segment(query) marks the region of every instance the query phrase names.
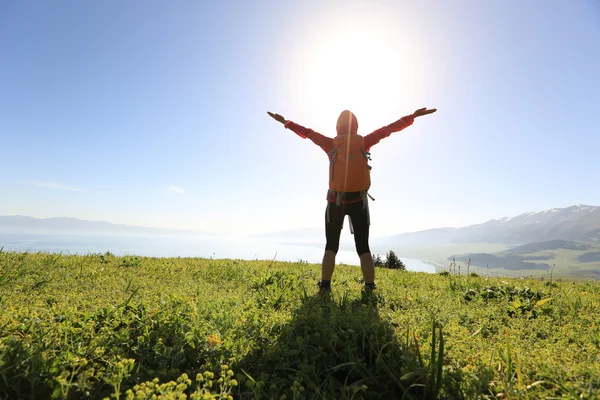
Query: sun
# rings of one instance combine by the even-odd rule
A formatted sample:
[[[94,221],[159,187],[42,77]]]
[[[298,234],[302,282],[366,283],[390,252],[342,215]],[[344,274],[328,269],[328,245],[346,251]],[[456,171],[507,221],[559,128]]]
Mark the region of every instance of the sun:
[[[396,112],[402,103],[402,91],[411,90],[406,66],[403,62],[401,49],[397,48],[395,41],[383,30],[372,24],[368,26],[354,26],[350,28],[332,29],[313,42],[304,59],[298,73],[302,85],[299,89],[303,94],[303,101],[307,102],[322,115],[326,114],[329,120],[336,117],[344,108],[353,111],[359,119],[359,132],[364,133],[364,129],[375,129],[391,121],[381,121],[381,116]]]

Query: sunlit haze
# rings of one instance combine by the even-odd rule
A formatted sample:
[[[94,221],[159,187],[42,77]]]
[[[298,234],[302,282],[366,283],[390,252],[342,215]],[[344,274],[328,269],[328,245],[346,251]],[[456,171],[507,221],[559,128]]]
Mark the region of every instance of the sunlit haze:
[[[304,227],[323,227],[328,161],[323,150],[286,129],[267,115],[268,110],[331,137],[340,111],[350,109],[357,115],[360,134],[366,134],[423,107],[438,108],[437,113],[416,119],[413,125],[372,147],[371,234],[377,236],[445,226],[463,226],[505,216],[576,204],[600,204],[600,186],[594,182],[600,171],[598,115],[600,108],[600,4],[593,0],[511,1],[177,1],[24,2],[8,0],[0,3],[0,215],[23,215],[42,218],[64,216],[124,224],[248,235]]]

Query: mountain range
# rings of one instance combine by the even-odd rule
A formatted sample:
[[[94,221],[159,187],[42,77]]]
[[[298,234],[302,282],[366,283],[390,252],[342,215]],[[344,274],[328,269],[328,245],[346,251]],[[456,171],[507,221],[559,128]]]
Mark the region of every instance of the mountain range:
[[[92,221],[66,217],[55,217],[42,219],[25,216],[0,216],[0,230],[6,231],[12,233],[42,233],[55,232],[82,233],[123,234],[131,234],[178,235],[207,235],[210,233],[199,231],[177,230],[116,224],[103,221]]]
[[[509,246],[515,246],[535,242],[541,242],[555,240],[563,240],[597,244],[600,240],[600,207],[587,205],[575,205],[567,208],[557,208],[536,212],[528,212],[516,216],[490,220],[483,223],[460,228],[440,228],[383,237],[377,241],[381,244],[392,244],[406,246],[439,243],[499,243]]]
[[[584,276],[595,276],[600,274],[600,207],[591,205],[576,205],[564,208],[557,208],[534,212],[527,212],[516,216],[489,220],[480,224],[457,228],[438,228],[371,239],[371,249],[374,254],[384,254],[392,249],[401,257],[414,258],[429,261],[443,268],[454,258],[464,263],[471,257],[472,264],[482,267],[499,268],[509,272],[520,270],[539,270],[545,272],[551,264],[565,269],[565,274]],[[72,218],[51,218],[43,219],[21,216],[0,216],[0,233],[64,233],[85,234],[96,233],[114,235],[180,235],[215,236],[207,232],[176,230],[124,225],[98,221],[89,221]],[[322,248],[324,240],[324,228],[300,228],[257,235],[250,237],[273,242],[302,245]],[[353,237],[347,234],[349,224],[345,224],[339,249],[354,251]]]
[[[516,216],[489,220],[483,223],[459,228],[451,227],[439,228],[374,238],[373,243],[379,246],[430,246],[437,243],[453,244],[496,243],[511,247],[529,243],[560,240],[588,243],[600,243],[600,207],[589,205],[576,205],[564,208],[557,208],[536,212],[527,212]],[[65,217],[46,218],[42,219],[24,216],[0,216],[0,229],[11,231],[90,231],[102,233],[170,234],[205,235],[209,232],[165,229],[115,224],[102,221],[91,221]],[[298,228],[279,232],[267,233],[253,236],[257,238],[307,244],[322,242],[324,233],[323,228]]]

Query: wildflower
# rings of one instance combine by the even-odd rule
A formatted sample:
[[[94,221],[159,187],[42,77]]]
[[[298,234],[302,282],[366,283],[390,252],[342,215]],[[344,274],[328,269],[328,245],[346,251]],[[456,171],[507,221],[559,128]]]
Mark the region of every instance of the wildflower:
[[[207,343],[210,348],[214,348],[220,345],[222,342],[221,338],[219,336],[212,334],[214,335],[209,335],[207,338]]]

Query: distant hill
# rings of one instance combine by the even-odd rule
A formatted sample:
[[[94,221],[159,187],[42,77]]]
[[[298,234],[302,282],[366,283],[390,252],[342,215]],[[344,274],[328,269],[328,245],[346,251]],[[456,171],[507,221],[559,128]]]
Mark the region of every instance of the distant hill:
[[[507,217],[491,220],[483,223],[460,228],[440,228],[389,236],[378,240],[378,244],[404,246],[443,243],[500,243],[508,245],[521,245],[534,242],[542,242],[556,240],[562,240],[587,243],[600,243],[600,206],[576,205],[567,208],[558,208],[535,212],[527,212],[514,217]]]
[[[566,249],[569,250],[588,250],[591,246],[586,244],[569,241],[561,240],[553,240],[550,241],[531,243],[514,248],[504,251],[507,253],[518,255],[519,254],[526,254],[540,252],[546,250]]]
[[[487,254],[486,253],[471,254],[449,257],[450,260],[455,259],[457,263],[461,263],[465,266],[471,259],[471,265],[483,267],[496,268],[503,268],[507,270],[547,270],[551,267],[545,263],[526,262],[527,258],[518,255],[514,255],[506,253]]]
[[[127,234],[186,235],[209,235],[209,232],[164,229],[117,224],[101,221],[92,221],[66,217],[56,217],[43,219],[24,216],[0,216],[0,230],[4,232],[15,233],[59,232],[65,232]]]
[[[600,251],[594,251],[592,252],[588,252],[581,255],[577,258],[579,262],[583,263],[594,262],[600,262]]]
[[[448,260],[454,260],[458,263],[466,264],[471,260],[471,265],[475,266],[491,268],[502,268],[506,270],[549,270],[557,259],[568,264],[559,267],[567,267],[566,274],[570,273],[569,269],[575,266],[586,266],[583,264],[588,264],[592,271],[597,270],[597,265],[588,263],[596,263],[600,261],[600,251],[586,251],[591,249],[598,250],[599,248],[586,244],[562,240],[554,240],[552,241],[540,242],[532,243],[495,253],[475,253],[450,256]],[[569,255],[565,260],[565,254]]]

